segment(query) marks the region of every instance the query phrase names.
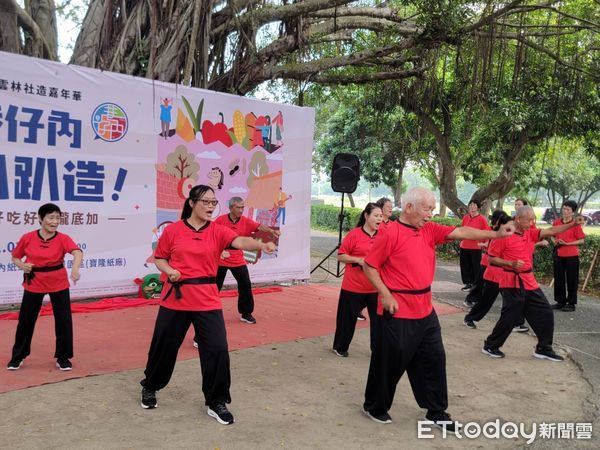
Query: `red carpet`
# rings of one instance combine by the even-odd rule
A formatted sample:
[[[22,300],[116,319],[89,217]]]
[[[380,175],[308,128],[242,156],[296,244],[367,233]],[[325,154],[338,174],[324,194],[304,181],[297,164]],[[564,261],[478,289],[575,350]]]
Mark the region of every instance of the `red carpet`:
[[[87,303],[72,303],[71,308],[72,314],[98,312],[102,312],[149,305],[158,305],[161,300],[156,300],[140,298],[114,297],[99,300]],[[283,289],[279,287],[271,287],[267,288],[256,288],[251,290],[255,296],[264,293],[279,292]],[[18,320],[19,312],[6,313],[0,314],[0,320]],[[39,316],[45,316],[52,315],[52,305],[49,303],[41,307]],[[232,297],[237,297],[237,290],[227,290],[219,293],[221,298]]]
[[[59,381],[144,367],[158,306],[152,305],[95,313],[73,314],[75,341],[74,369],[69,372],[60,372],[55,366],[54,353],[54,322],[52,317],[47,316],[38,318],[32,346],[32,352],[19,371],[7,371],[4,366],[10,358],[17,321],[13,320],[0,320],[0,393]],[[224,299],[223,303],[230,351],[268,344],[331,334],[335,331],[335,320],[339,287],[326,285],[310,284],[290,287],[277,292],[259,294],[255,296],[255,314],[258,324],[251,325],[240,322],[235,298]],[[189,329],[188,338],[180,350],[178,360],[184,360],[198,357],[197,350],[192,347],[192,328]],[[439,315],[460,312],[457,308],[443,304],[434,304]],[[370,322],[358,322],[357,328],[366,328]]]

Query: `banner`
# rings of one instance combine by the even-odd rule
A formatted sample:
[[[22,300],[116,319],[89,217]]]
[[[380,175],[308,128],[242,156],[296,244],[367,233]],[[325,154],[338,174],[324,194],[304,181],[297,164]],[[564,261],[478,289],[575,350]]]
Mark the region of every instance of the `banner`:
[[[134,279],[156,271],[152,255],[157,241],[165,227],[178,219],[185,199],[194,184],[207,184],[213,188],[219,201],[215,217],[228,213],[228,200],[233,196],[245,199],[244,215],[281,231],[276,254],[245,253],[253,282],[262,282],[309,278],[310,267],[310,192],[314,123],[314,110],[278,104],[42,60],[0,52],[0,287],[0,303],[18,303],[22,294],[22,272],[12,263],[11,253],[22,234],[40,228],[36,210],[44,203],[56,203],[63,211],[59,231],[72,236],[84,253],[81,280],[70,289],[73,298],[119,295],[138,292]],[[67,269],[72,265],[72,256],[66,255]],[[259,233],[256,239],[273,240]]]

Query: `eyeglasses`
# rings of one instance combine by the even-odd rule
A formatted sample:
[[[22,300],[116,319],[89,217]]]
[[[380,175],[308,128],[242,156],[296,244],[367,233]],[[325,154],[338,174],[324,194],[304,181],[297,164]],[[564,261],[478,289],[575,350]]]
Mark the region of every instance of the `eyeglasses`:
[[[212,200],[200,199],[199,201],[205,206],[209,206],[209,205],[213,206],[217,206],[219,202],[218,200]]]

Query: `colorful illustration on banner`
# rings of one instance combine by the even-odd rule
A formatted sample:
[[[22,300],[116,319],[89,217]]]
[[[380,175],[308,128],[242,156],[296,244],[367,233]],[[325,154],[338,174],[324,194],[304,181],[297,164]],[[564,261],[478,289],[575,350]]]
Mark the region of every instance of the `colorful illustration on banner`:
[[[213,219],[228,212],[227,203],[232,196],[241,196],[245,201],[246,208],[244,214],[252,219],[276,229],[285,223],[285,213],[279,209],[276,199],[282,186],[284,141],[283,114],[278,110],[266,112],[245,111],[241,108],[235,109],[231,115],[223,113],[223,104],[213,105],[203,99],[195,99],[188,95],[175,98],[169,94],[158,98],[162,105],[173,105],[172,111],[177,116],[175,131],[167,133],[169,137],[165,139],[163,127],[157,137],[157,224],[178,221],[182,205],[192,187],[197,184],[205,184],[213,188],[219,204],[212,215]],[[254,264],[265,258],[276,258],[277,254],[264,256],[258,251],[247,255],[249,262]],[[272,240],[272,236],[255,236],[260,239]],[[183,108],[176,107],[178,100]],[[166,117],[161,115],[161,125]]]
[[[209,180],[207,184],[215,190],[221,190],[224,182],[224,175],[222,170],[218,167],[213,167],[208,173],[208,178]]]
[[[116,104],[107,102],[97,106],[93,113],[91,118],[92,128],[95,134],[95,139],[100,139],[106,142],[115,142],[120,140],[126,135],[128,128],[128,118],[123,108]]]
[[[170,136],[171,112],[173,105],[173,100],[168,98],[163,98],[160,105],[160,114],[161,130],[161,134],[165,140]]]
[[[153,299],[160,298],[164,283],[160,279],[160,273],[152,273],[147,275],[142,278],[135,278],[134,283],[139,286],[138,294],[138,298]]]

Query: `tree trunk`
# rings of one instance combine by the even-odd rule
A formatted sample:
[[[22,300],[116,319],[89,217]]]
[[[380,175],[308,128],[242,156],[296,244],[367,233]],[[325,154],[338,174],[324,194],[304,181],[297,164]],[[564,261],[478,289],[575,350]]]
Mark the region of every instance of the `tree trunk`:
[[[56,8],[53,0],[31,0],[26,2],[26,11],[37,25],[43,36],[48,47],[54,55],[58,55],[58,43],[56,17]],[[30,35],[26,35],[24,53],[30,56],[44,58],[44,43]]]
[[[355,207],[355,203],[353,197],[354,196],[350,193],[348,193],[347,196],[349,200],[350,204],[350,205],[353,209]]]
[[[447,208],[445,204],[444,203],[440,201],[439,212],[439,216],[442,217],[446,217],[447,212]]]
[[[498,198],[495,208],[497,210],[501,210],[504,208],[504,204],[506,197],[504,196],[500,196],[502,197]]]
[[[17,54],[21,53],[21,44],[19,36],[19,29],[18,25],[16,4],[11,0],[0,0],[0,50]]]
[[[398,175],[396,183],[393,187],[394,206],[398,207],[402,207],[401,201],[402,195],[403,178],[403,174],[404,166],[398,170]]]

